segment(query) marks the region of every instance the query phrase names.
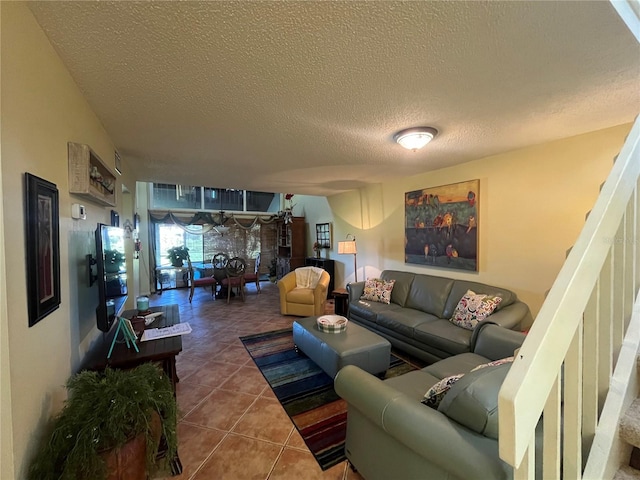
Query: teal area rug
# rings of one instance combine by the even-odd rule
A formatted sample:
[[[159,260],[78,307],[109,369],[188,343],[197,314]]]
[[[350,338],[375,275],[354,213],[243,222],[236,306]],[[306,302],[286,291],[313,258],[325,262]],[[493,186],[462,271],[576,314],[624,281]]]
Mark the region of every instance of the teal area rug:
[[[345,460],[344,446],[346,433],[347,404],[336,393],[333,387],[333,379],[304,354],[295,352],[291,328],[241,337],[240,339],[274,392],[322,469],[325,470]],[[412,365],[391,353],[390,366],[384,378],[391,378],[415,369]]]

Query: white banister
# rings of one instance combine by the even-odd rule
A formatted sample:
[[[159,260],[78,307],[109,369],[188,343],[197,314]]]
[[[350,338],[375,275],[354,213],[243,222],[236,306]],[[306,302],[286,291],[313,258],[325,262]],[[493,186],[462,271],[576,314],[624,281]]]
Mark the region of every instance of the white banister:
[[[602,410],[613,370],[617,366],[638,289],[638,201],[637,188],[640,171],[640,120],[636,119],[623,147],[577,240],[566,259],[503,384],[499,396],[500,458],[514,467],[517,478],[534,478],[535,462],[535,430],[544,410],[545,431],[543,436],[542,459],[544,478],[582,478],[583,467],[599,427],[598,416]],[[558,472],[559,458],[562,458],[562,472]],[[558,372],[563,372],[559,380]]]
[[[626,448],[618,438],[618,422],[639,390],[637,366],[637,357],[640,346],[640,297],[635,303],[625,340],[620,351],[618,366],[610,380],[609,395],[602,411],[588,460],[584,470],[583,479],[600,480],[612,478],[615,471],[620,465],[628,461],[630,447]]]

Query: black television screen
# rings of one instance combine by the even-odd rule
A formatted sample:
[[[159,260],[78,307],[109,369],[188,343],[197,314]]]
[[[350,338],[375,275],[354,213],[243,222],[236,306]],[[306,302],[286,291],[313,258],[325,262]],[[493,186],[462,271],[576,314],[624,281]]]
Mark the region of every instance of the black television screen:
[[[97,278],[99,294],[99,304],[96,309],[97,319],[97,328],[104,332],[108,332],[112,326],[116,316],[120,312],[127,298],[127,279],[125,249],[125,229],[102,224],[98,224],[95,234],[96,242],[96,248]]]

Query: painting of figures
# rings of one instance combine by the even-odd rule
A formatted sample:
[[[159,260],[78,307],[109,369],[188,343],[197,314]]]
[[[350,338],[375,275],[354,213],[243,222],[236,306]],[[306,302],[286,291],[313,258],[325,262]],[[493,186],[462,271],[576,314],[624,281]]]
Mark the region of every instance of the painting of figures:
[[[479,179],[424,189],[405,193],[405,262],[443,268],[476,271],[478,270]]]

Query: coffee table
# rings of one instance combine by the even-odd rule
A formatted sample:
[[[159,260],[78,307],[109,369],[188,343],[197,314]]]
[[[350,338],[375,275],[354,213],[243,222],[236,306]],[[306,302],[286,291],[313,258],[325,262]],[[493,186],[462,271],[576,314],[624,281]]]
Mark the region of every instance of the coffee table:
[[[293,337],[296,351],[300,350],[316,363],[324,371],[333,378],[341,368],[347,365],[355,365],[372,374],[380,374],[385,372],[389,366],[391,345],[386,339],[371,331],[352,322],[349,322],[345,331],[338,333],[325,333],[317,328],[317,315],[293,321]]]

